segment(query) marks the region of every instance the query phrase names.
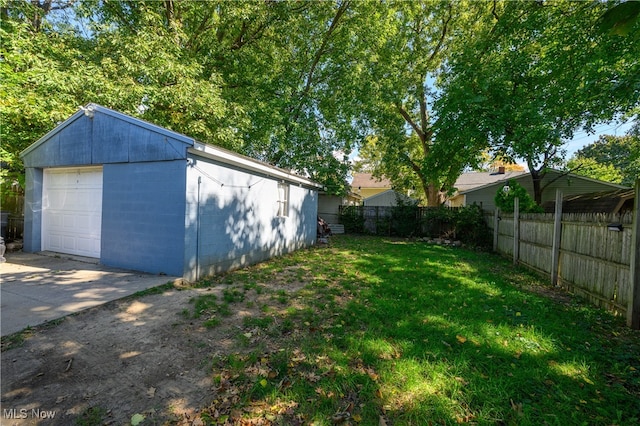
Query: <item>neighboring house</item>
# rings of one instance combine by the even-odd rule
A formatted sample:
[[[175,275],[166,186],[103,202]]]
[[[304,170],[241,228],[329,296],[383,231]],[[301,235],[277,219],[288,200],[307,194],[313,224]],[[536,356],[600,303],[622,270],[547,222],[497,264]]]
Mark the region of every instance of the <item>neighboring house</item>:
[[[365,206],[373,206],[388,207],[392,207],[397,205],[397,200],[400,199],[406,203],[417,203],[417,201],[403,194],[390,189],[385,191],[371,196],[364,199],[363,204]]]
[[[184,277],[191,281],[203,276],[236,268],[316,243],[318,184],[305,178],[217,147],[201,143],[189,137],[98,105],[89,104],[22,152],[26,173],[24,252],[53,251],[97,258],[104,265]]]
[[[392,188],[391,182],[387,178],[379,179],[375,178],[371,173],[354,173],[352,182],[351,183],[351,191],[359,195],[364,199],[388,190]]]
[[[481,187],[498,182],[502,182],[528,173],[523,171],[505,171],[505,167],[500,167],[497,171],[491,172],[471,172],[463,173],[457,180],[454,186],[457,190],[456,193],[447,200],[445,204],[451,207],[461,207],[467,205],[464,193],[475,188]]]
[[[628,189],[627,187],[620,185],[602,181],[557,170],[552,169],[547,171],[542,181],[542,185],[545,189],[542,195],[542,204],[548,201],[555,200],[556,189],[562,189],[563,196],[615,190],[620,189]],[[466,206],[474,204],[480,205],[484,210],[491,211],[495,210],[495,204],[494,199],[497,191],[506,185],[509,179],[513,179],[525,188],[532,197],[534,196],[533,189],[533,183],[530,174],[525,172],[520,172],[520,174],[510,178],[506,177],[496,182],[483,185],[461,191],[456,195],[463,198],[463,203],[458,205]]]
[[[635,189],[620,189],[618,190],[583,194],[564,196],[562,204],[562,213],[610,213],[614,214],[632,212],[634,207]],[[551,213],[555,212],[555,200],[543,203],[543,207],[546,212]]]
[[[340,223],[339,218],[339,212],[340,206],[362,205],[362,198],[357,194],[350,192],[345,196],[330,195],[323,192],[320,192],[318,199],[318,216],[325,220],[328,224],[335,224]]]

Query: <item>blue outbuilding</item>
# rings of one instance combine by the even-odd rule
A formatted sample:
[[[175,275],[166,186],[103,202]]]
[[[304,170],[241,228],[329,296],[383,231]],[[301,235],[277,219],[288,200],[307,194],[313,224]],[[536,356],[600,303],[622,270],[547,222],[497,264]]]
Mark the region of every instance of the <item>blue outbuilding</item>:
[[[24,252],[50,251],[97,258],[104,265],[148,272],[180,276],[192,281],[200,277],[240,267],[315,244],[317,219],[318,184],[306,178],[215,146],[200,143],[192,138],[95,104],[88,104],[21,153],[26,171]]]

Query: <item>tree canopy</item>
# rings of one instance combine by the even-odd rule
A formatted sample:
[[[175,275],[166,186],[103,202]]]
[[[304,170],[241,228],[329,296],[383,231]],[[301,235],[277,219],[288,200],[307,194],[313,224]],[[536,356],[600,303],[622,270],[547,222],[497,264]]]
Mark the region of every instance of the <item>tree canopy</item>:
[[[634,185],[636,179],[640,174],[640,138],[629,131],[629,135],[621,136],[603,135],[595,142],[577,151],[574,157],[569,160],[567,167],[571,170],[575,169],[577,173],[594,178],[630,186]]]
[[[599,30],[598,23],[611,7],[610,3],[554,1],[549,2],[492,2],[490,14],[484,14],[466,43],[450,58],[441,83],[442,91],[437,103],[439,131],[455,146],[465,146],[471,141],[484,141],[493,152],[506,158],[523,159],[527,164],[532,176],[536,202],[541,203],[541,182],[547,168],[561,165],[564,144],[579,129],[593,130],[594,125],[637,110],[640,97],[640,44],[636,33],[622,36]]]
[[[356,88],[353,82],[360,72],[349,54],[357,49],[355,33],[364,26],[367,15],[356,9],[350,1],[297,3],[291,2],[162,2],[152,1],[118,2],[91,0],[76,3],[35,0],[31,2],[10,2],[2,12],[2,112],[4,125],[3,162],[19,170],[18,153],[84,104],[95,102],[153,122],[203,141],[225,147],[284,168],[296,170],[330,186],[332,192],[344,191],[347,165],[345,158],[361,134],[358,124],[358,109],[350,100]]]
[[[0,8],[0,111],[3,120],[1,156],[4,183],[23,172],[18,153],[85,104],[96,102],[210,143],[304,174],[326,185],[330,193],[345,193],[350,153],[357,147],[377,174],[389,177],[397,188],[419,188],[430,205],[441,203],[463,169],[479,164],[486,149],[506,161],[522,158],[530,166],[538,199],[545,168],[558,164],[563,144],[578,129],[591,130],[596,123],[638,113],[640,94],[640,45],[637,7],[623,2],[575,2],[560,0],[541,2],[487,2],[397,1],[273,2],[183,1],[34,0],[3,2]]]

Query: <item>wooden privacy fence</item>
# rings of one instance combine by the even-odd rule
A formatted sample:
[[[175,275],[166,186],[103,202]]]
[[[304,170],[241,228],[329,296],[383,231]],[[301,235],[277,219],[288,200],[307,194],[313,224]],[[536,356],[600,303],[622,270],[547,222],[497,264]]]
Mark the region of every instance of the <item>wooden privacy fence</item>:
[[[640,261],[640,245],[638,233],[638,185],[636,185],[636,209],[623,215],[586,213],[580,214],[561,214],[561,201],[554,214],[516,214],[499,212],[489,213],[485,216],[494,236],[494,251],[513,257],[514,261],[549,276],[552,283],[587,299],[594,304],[609,310],[618,315],[626,315],[628,325],[634,328],[640,328],[640,277],[638,272]],[[561,192],[555,199],[562,200]]]

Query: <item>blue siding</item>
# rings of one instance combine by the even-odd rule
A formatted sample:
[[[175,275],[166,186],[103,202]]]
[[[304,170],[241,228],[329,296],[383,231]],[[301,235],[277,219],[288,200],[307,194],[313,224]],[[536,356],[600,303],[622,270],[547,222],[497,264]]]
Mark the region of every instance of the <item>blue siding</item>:
[[[195,155],[187,173],[185,255],[185,278],[189,280],[237,268],[315,244],[317,224],[317,192],[294,184],[290,185],[290,208],[288,217],[278,217],[278,180],[231,168]]]
[[[184,253],[185,171],[186,161],[129,163],[105,165],[103,173],[103,202],[102,225],[101,262],[106,265],[155,273],[165,273],[169,275],[182,276],[184,271],[183,258]]]
[[[93,128],[92,134],[94,138],[92,158],[92,161],[99,163],[110,163],[129,162],[129,125],[113,117],[99,114],[92,120]]]
[[[23,249],[26,252],[36,252],[41,250],[42,218],[42,193],[43,173],[42,169],[26,168],[26,175],[25,203],[24,216]]]
[[[81,121],[77,121],[78,125],[70,125],[65,127],[56,135],[59,141],[59,150],[57,158],[58,165],[63,166],[74,166],[80,164],[100,164],[91,162],[92,155],[91,122],[88,118],[83,116],[89,122]]]
[[[25,167],[37,167],[41,168],[63,166],[97,165],[113,163],[158,161],[186,159],[186,148],[193,145],[193,141],[181,135],[109,110],[97,108],[92,118],[82,113],[75,115],[26,150],[23,156]]]
[[[290,186],[290,213],[288,217],[278,217],[278,179],[217,162],[197,155],[188,155],[186,150],[194,145],[193,139],[154,125],[93,104],[91,117],[80,111],[21,153],[27,172],[24,245],[25,252],[41,251],[42,221],[41,217],[43,169],[51,167],[103,165],[103,179],[101,246],[101,264],[153,273],[163,273],[190,279],[243,266],[313,244],[316,236],[317,191],[294,184]]]

